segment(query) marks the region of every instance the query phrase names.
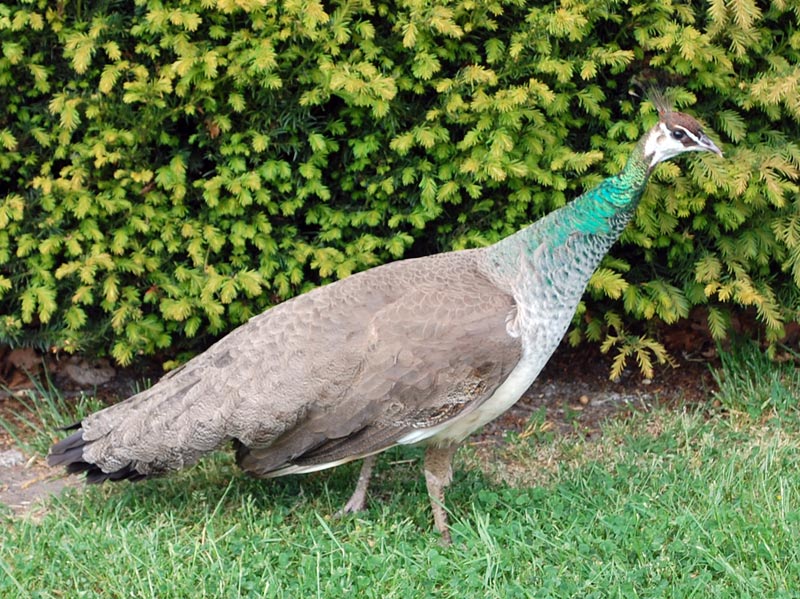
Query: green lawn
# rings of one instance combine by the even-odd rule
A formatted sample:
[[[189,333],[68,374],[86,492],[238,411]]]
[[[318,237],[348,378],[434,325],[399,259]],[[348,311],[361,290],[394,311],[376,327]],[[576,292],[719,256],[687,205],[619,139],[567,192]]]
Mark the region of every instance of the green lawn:
[[[42,519],[3,517],[0,544],[0,597],[372,597],[387,598],[450,597],[621,597],[771,597],[800,597],[800,421],[795,401],[800,391],[800,377],[792,367],[770,365],[748,350],[725,359],[716,409],[708,406],[653,410],[607,421],[600,439],[514,437],[496,451],[496,471],[478,470],[474,447],[459,452],[455,480],[448,494],[454,545],[443,549],[434,534],[417,449],[391,451],[381,460],[368,512],[336,521],[330,516],[346,500],[358,473],[355,464],[312,475],[263,482],[246,478],[223,453],[178,476],[141,483],[96,487],[52,500]],[[515,469],[539,470],[542,445],[564,460],[535,486],[516,488],[493,481],[512,459]]]

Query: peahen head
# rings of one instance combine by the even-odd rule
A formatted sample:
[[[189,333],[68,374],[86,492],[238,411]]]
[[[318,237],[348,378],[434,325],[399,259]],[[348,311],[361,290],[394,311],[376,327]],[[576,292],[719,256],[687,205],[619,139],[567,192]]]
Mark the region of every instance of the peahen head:
[[[685,152],[694,151],[710,151],[722,156],[722,152],[703,131],[701,125],[692,117],[683,113],[671,111],[660,111],[660,118],[658,123],[649,131],[644,140],[644,157],[650,169],[661,162]]]

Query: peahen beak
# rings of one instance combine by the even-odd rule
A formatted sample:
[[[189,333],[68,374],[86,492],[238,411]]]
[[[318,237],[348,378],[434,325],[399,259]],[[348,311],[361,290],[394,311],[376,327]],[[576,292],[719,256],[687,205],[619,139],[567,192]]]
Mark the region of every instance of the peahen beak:
[[[718,147],[706,134],[702,134],[699,139],[698,142],[699,149],[707,150],[713,152],[723,158],[723,153]]]

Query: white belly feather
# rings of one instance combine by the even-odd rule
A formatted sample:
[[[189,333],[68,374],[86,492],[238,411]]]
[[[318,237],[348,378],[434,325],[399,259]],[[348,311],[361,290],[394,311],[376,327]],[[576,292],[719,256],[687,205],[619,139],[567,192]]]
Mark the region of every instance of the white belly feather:
[[[545,364],[541,360],[527,352],[506,379],[484,403],[476,409],[433,427],[413,430],[397,440],[397,444],[414,444],[422,442],[440,445],[448,445],[460,442],[471,433],[497,417],[507,410],[520,399],[536,378]]]

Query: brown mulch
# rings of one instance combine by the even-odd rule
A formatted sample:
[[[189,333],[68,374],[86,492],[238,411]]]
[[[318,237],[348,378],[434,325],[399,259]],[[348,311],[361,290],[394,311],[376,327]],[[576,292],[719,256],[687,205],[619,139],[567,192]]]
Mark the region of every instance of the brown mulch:
[[[599,433],[602,423],[610,417],[627,415],[633,410],[647,410],[656,405],[677,406],[710,402],[715,386],[711,370],[716,361],[716,356],[673,355],[674,365],[657,365],[652,379],[645,379],[635,367],[629,367],[617,381],[609,379],[612,357],[601,354],[597,348],[588,346],[578,348],[560,347],[529,390],[517,404],[486,427],[482,435],[498,439],[507,430],[524,430],[534,414],[541,414],[555,432],[566,434],[578,433],[590,437]]]

